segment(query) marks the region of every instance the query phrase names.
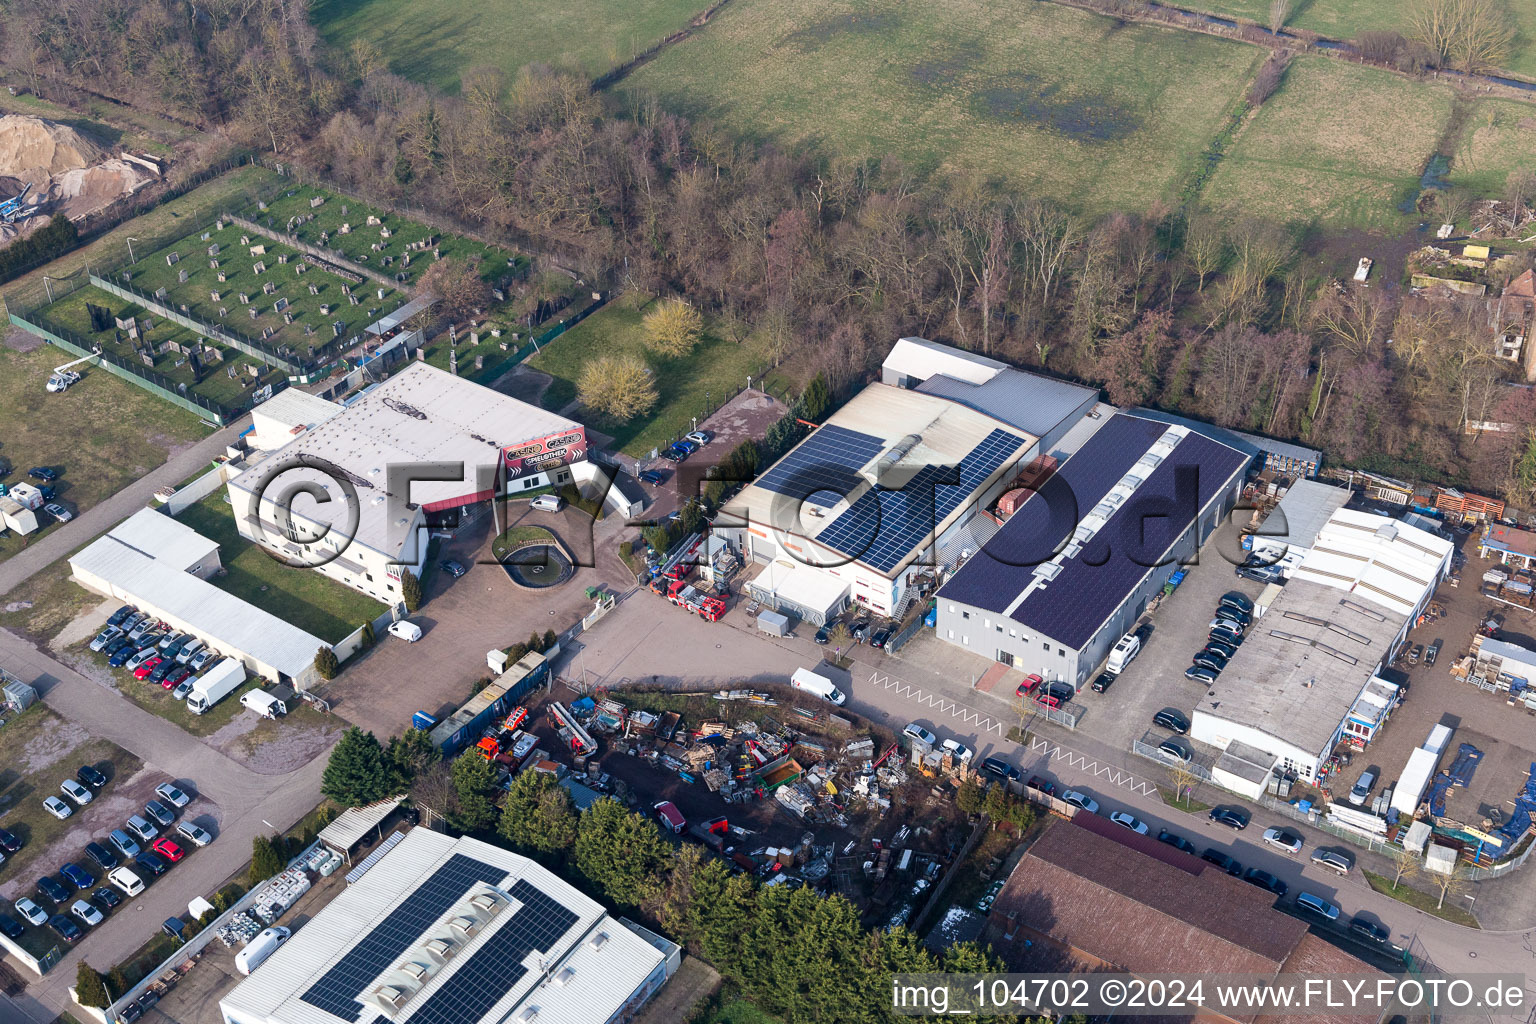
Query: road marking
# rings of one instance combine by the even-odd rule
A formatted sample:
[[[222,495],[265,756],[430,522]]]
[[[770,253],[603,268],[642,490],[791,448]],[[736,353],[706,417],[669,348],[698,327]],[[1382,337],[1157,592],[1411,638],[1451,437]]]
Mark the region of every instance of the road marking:
[[[871,672],[868,681],[912,701],[971,726],[983,733],[990,733],[1000,736],[1006,736],[1006,727],[989,716],[936,694],[929,694],[920,688],[877,672]]]
[[[1157,787],[1111,765],[1102,765],[1080,753],[1064,748],[1045,739],[1037,737],[1031,740],[1030,748],[1032,752],[1044,754],[1048,762],[1059,761],[1079,771],[1104,780],[1115,786],[1122,787],[1141,795],[1154,795],[1157,791]]]

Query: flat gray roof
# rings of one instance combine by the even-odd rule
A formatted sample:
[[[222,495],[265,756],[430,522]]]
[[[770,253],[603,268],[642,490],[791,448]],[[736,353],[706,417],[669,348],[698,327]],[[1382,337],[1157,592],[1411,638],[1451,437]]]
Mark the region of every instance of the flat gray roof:
[[[1257,536],[1272,541],[1278,541],[1299,549],[1309,549],[1324,526],[1336,511],[1348,503],[1351,494],[1348,490],[1311,480],[1302,479],[1293,484],[1279,503],[1276,509],[1260,528]]]
[[[1291,579],[1269,610],[1254,624],[1243,644],[1194,709],[1217,718],[1252,727],[1309,752],[1321,752],[1378,669],[1405,623],[1406,617],[1344,591],[1304,580]]]
[[[1038,436],[1049,436],[1065,421],[1079,419],[1098,399],[1098,390],[1008,367],[1004,367],[984,383],[976,384],[941,373],[931,376],[916,387],[917,391],[958,402],[1028,433]]]

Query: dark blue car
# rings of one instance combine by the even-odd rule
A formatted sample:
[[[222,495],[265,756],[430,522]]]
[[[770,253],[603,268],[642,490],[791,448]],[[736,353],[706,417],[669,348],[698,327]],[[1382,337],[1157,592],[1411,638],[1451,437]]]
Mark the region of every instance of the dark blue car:
[[[164,874],[168,868],[167,863],[158,855],[152,852],[146,851],[137,855],[134,859],[139,866],[152,877],[158,877]]]
[[[78,889],[83,890],[90,888],[95,884],[95,878],[83,868],[73,863],[66,863],[61,869],[60,874]]]
[[[108,665],[112,667],[121,667],[137,652],[138,648],[135,643],[130,642],[120,648],[108,658]]]
[[[37,892],[45,899],[56,904],[62,904],[70,898],[70,891],[56,879],[49,876],[44,876],[37,881]]]
[[[105,870],[118,866],[119,858],[99,842],[91,841],[86,844],[85,851],[88,857]]]

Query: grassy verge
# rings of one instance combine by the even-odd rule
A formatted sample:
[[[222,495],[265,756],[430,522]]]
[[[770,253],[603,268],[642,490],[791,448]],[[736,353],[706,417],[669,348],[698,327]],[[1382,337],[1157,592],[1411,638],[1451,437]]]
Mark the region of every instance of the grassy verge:
[[[1480,924],[1472,913],[1453,903],[1458,897],[1448,895],[1445,907],[1436,907],[1440,900],[1439,895],[1427,893],[1402,885],[1394,884],[1390,878],[1361,869],[1372,889],[1416,909],[1449,922],[1471,928],[1481,928]]]
[[[767,348],[753,340],[737,343],[709,334],[691,354],[676,359],[657,356],[646,347],[642,319],[645,311],[622,308],[612,303],[546,346],[528,362],[531,367],[553,377],[540,402],[545,408],[559,411],[575,400],[581,371],[588,362],[602,355],[637,355],[650,367],[659,399],[649,414],[623,423],[605,422],[586,413],[582,415],[597,429],[613,437],[615,447],[636,458],[647,458],[653,448],[662,447],[693,428],[695,421],[745,385],[748,375],[758,375],[768,362]]]
[[[144,766],[138,758],[109,741],[93,737],[55,713],[40,702],[0,727],[0,821],[24,843],[20,851],[6,856],[5,871],[8,878],[30,877],[29,866],[42,857],[50,872],[79,851],[51,849],[60,838],[80,828],[85,821],[92,821],[100,832],[117,826],[117,822],[94,821],[102,816],[91,805],[77,809],[71,817],[61,822],[43,809],[41,802],[46,796],[59,795],[58,783],[66,778],[73,778],[79,766],[89,764],[103,771],[110,781],[101,794],[110,797],[120,783],[137,773]]]
[[[1187,796],[1181,799],[1163,787],[1158,787],[1158,792],[1164,803],[1168,806],[1195,814],[1205,813],[1213,806]]]
[[[498,561],[521,544],[540,540],[553,541],[553,536],[548,529],[537,526],[514,526],[506,530],[493,541],[492,546],[493,555]]]
[[[224,573],[209,582],[317,636],[328,643],[338,643],[365,622],[372,621],[386,610],[384,605],[313,570],[283,565],[239,535],[224,492],[220,489],[184,511],[178,519],[219,544]]]
[[[67,557],[61,559],[28,578],[7,594],[4,602],[0,602],[0,626],[21,634],[37,644],[45,644],[59,633],[69,622],[86,609],[104,601],[102,597],[72,582]]]
[[[48,466],[62,473],[53,486],[61,503],[75,513],[91,508],[121,488],[163,464],[175,450],[204,438],[208,431],[196,417],[101,369],[87,368],[85,379],[62,394],[48,394],[43,387],[51,369],[74,358],[52,346],[45,345],[25,353],[0,346],[0,468],[10,465],[9,484],[24,480],[32,466]],[[37,512],[39,530],[24,537],[9,531],[0,541],[0,561],[15,553],[47,531],[70,528],[68,524],[55,524],[51,515]]]
[[[259,680],[253,679],[228,695],[202,716],[193,714],[187,709],[185,701],[172,699],[171,691],[156,683],[136,679],[124,669],[107,669],[104,655],[90,651],[86,642],[70,647],[70,653],[81,659],[94,659],[106,671],[114,674],[119,693],[142,709],[165,719],[192,735],[207,736],[216,732],[244,710],[239,701],[240,695],[259,686]]]

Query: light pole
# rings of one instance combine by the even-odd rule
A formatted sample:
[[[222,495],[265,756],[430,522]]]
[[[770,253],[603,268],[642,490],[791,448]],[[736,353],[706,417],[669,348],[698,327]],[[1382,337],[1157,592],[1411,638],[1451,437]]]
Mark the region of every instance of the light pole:
[[[136,263],[136,258],[133,252],[132,242],[139,240],[133,237],[126,238],[126,240],[130,256],[130,263]]]

